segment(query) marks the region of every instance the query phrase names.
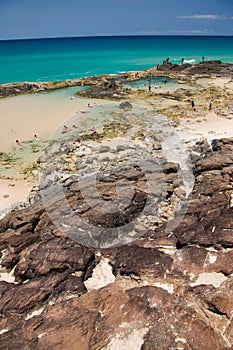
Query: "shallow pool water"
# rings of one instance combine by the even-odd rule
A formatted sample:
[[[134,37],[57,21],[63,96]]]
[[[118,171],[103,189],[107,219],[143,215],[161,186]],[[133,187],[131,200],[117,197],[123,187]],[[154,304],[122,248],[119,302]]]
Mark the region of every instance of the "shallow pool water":
[[[186,83],[182,83],[170,78],[166,77],[150,77],[148,78],[139,79],[139,80],[124,84],[124,87],[129,88],[133,90],[141,89],[150,91],[149,90],[149,86],[151,87],[151,91],[166,92],[173,92],[178,89],[182,88],[191,90],[195,89],[195,87]]]

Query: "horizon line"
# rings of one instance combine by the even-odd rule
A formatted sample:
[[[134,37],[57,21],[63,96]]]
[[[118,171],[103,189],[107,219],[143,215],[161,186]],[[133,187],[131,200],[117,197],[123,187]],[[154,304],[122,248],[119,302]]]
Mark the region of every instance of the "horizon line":
[[[118,34],[90,35],[84,35],[64,36],[58,36],[38,37],[28,37],[22,38],[24,37],[16,38],[0,38],[0,41],[14,41],[19,40],[17,41],[24,40],[39,40],[60,39],[79,38],[91,38],[122,37],[157,37],[161,36],[166,37],[174,36],[185,37],[233,37],[233,34],[215,34],[195,33],[193,34],[189,33],[185,34],[185,33],[181,34],[177,34],[173,33],[175,34]]]

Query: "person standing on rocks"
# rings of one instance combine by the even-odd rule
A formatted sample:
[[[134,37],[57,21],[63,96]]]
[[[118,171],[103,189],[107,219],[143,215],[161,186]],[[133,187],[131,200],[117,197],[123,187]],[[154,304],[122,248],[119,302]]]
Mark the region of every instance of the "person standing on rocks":
[[[194,110],[195,108],[195,103],[193,99],[191,102],[191,105]]]

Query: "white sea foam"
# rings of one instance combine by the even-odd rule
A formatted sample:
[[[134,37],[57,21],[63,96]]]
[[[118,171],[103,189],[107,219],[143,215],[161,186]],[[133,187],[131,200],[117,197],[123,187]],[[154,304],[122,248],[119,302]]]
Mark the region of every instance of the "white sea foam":
[[[184,60],[184,63],[190,63],[188,64],[194,63],[197,61],[195,59],[191,59],[189,60]]]

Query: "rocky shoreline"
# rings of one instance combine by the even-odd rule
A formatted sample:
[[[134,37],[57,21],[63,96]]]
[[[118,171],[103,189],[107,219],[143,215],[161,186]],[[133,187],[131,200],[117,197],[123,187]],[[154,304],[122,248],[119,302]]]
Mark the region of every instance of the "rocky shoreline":
[[[216,61],[189,65],[177,65],[165,64],[143,72],[126,73],[117,77],[96,77],[68,82],[31,84],[25,83],[0,87],[0,95],[5,97],[21,93],[72,86],[65,84],[90,85],[79,96],[102,98],[115,101],[110,117],[100,106],[101,124],[97,133],[79,133],[77,127],[69,127],[65,133],[60,132],[47,145],[34,170],[39,184],[33,188],[27,203],[5,214],[0,223],[1,279],[0,283],[1,305],[0,315],[1,335],[0,349],[46,349],[91,350],[138,349],[144,350],[159,349],[217,349],[221,350],[232,349],[233,335],[233,138],[214,139],[210,145],[204,138],[190,144],[181,139],[177,128],[187,113],[187,107],[194,95],[199,107],[196,111],[191,109],[191,118],[203,118],[203,114],[208,108],[209,99],[215,97],[215,113],[228,118],[233,113],[230,90],[212,87],[166,93],[134,91],[122,86],[123,82],[160,75],[194,82],[200,77],[218,75],[229,77],[233,74],[233,66]],[[158,104],[158,100],[163,98],[177,102],[165,108]],[[134,103],[137,96],[144,105]]]
[[[14,96],[27,93],[33,93],[43,91],[58,89],[75,86],[85,86],[101,84],[111,84],[111,80],[115,79],[118,81],[123,82],[132,81],[147,77],[158,76],[165,76],[181,80],[182,81],[187,81],[198,79],[199,77],[224,76],[233,76],[233,64],[223,63],[220,61],[206,61],[201,63],[191,64],[171,64],[171,63],[159,65],[156,67],[136,72],[129,72],[113,75],[96,76],[84,78],[69,80],[54,82],[29,82],[0,84],[0,98]],[[105,87],[109,88],[109,85]]]
[[[197,145],[199,154],[193,165],[195,182],[186,213],[179,210],[175,219],[180,216],[180,224],[172,231],[166,230],[166,217],[158,227],[143,229],[138,238],[131,243],[109,248],[96,248],[80,244],[68,237],[54,225],[47,207],[46,211],[40,194],[33,196],[33,203],[25,209],[12,211],[1,222],[1,265],[12,279],[11,283],[1,281],[1,349],[11,348],[56,349],[76,349],[78,343],[79,349],[110,349],[133,345],[139,349],[165,348],[204,349],[231,349],[233,341],[233,295],[232,291],[233,257],[232,185],[233,179],[233,139],[221,139],[213,141],[211,149]],[[105,216],[84,204],[77,178],[72,175],[63,180],[63,191],[70,206],[82,219],[92,223],[93,227],[115,227],[120,219],[122,225],[143,210],[146,193],[144,175],[140,169],[122,167],[117,174],[113,172],[108,178],[99,176],[99,190],[107,200],[112,200],[114,195],[114,187],[121,176],[132,182],[136,192],[122,219],[117,213]],[[177,185],[177,166],[171,163],[165,165],[164,172],[168,191],[164,198],[171,198]],[[51,199],[56,205],[57,215],[66,217],[62,199],[54,192]],[[98,269],[100,276],[105,275],[105,280],[101,277],[97,277],[95,289],[91,287]],[[107,278],[105,271],[110,270]],[[71,216],[67,222],[71,224]],[[51,183],[43,184],[49,187]]]

